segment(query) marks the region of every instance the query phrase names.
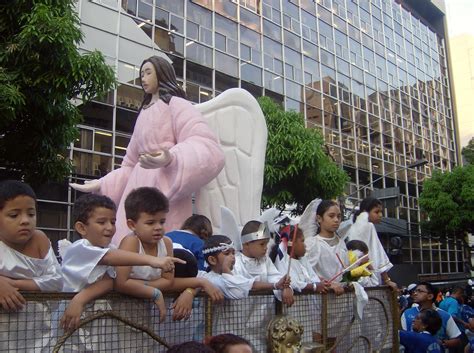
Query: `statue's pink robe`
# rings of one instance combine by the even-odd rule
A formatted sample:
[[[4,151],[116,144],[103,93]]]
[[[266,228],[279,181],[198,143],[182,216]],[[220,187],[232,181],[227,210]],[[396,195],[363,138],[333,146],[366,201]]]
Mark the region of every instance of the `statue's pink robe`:
[[[126,224],[124,202],[130,191],[138,187],[147,186],[157,187],[169,198],[170,208],[166,223],[166,230],[179,229],[186,218],[192,215],[192,193],[196,192],[218,175],[224,165],[224,154],[215,136],[196,108],[185,99],[173,97],[168,104],[160,101],[141,111],[137,119],[134,131],[121,166],[100,179],[100,193],[108,196],[118,205],[117,220],[117,230],[112,242],[118,244],[124,236],[130,232]],[[138,162],[139,155],[143,153],[155,153],[164,148],[168,148],[172,157],[171,163],[166,167],[154,169],[143,169]]]

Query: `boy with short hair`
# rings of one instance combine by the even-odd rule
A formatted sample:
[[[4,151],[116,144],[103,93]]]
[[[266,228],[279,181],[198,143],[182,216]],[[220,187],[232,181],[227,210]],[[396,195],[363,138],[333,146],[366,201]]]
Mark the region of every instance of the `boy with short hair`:
[[[285,304],[290,306],[294,303],[293,291],[290,287],[290,280],[287,276],[280,273],[267,255],[267,248],[270,237],[269,231],[265,224],[254,220],[246,223],[241,232],[242,251],[237,253],[233,273],[255,280],[254,284],[260,289],[270,289],[281,290],[282,300]]]
[[[223,235],[213,235],[204,242],[203,253],[206,261],[209,265],[210,271],[208,272],[200,271],[198,276],[205,278],[222,291],[225,297],[229,299],[241,299],[248,296],[248,294],[255,282],[255,278],[248,278],[232,273],[235,262],[235,250],[232,241],[227,237]]]
[[[49,339],[51,335],[51,312],[55,304],[47,301],[43,302],[33,301],[27,303],[19,291],[61,291],[63,282],[60,266],[53,251],[49,240],[45,234],[36,228],[36,195],[28,184],[13,180],[0,181],[0,309],[14,313],[0,315],[0,352],[25,352],[35,347],[49,347]]]
[[[161,269],[166,272],[174,270],[174,262],[182,262],[182,260],[171,257],[160,257],[138,254],[123,250],[109,248],[112,237],[115,233],[116,207],[113,201],[105,195],[87,194],[78,198],[74,205],[73,217],[75,230],[83,238],[63,248],[62,261],[62,267],[64,278],[63,292],[78,292],[70,302],[61,320],[61,326],[65,329],[74,329],[78,327],[82,313],[86,304],[112,290],[115,273],[113,266],[149,266]]]
[[[405,348],[405,353],[424,353],[428,352],[433,353],[441,353],[442,351],[437,339],[436,335],[442,325],[442,321],[438,312],[433,309],[427,309],[420,311],[413,321],[413,332],[404,331],[400,331],[400,342]]]
[[[36,228],[36,195],[29,185],[16,180],[7,180],[0,183],[0,305],[4,310],[13,311],[21,309],[26,302],[18,291],[59,291],[62,287],[62,277],[59,265],[48,238],[44,233]]]

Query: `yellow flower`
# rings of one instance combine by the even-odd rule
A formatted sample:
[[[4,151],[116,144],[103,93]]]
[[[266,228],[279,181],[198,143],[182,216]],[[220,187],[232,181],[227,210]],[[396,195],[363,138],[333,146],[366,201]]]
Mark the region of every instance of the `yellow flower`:
[[[350,271],[351,276],[355,278],[363,277],[372,275],[371,274],[371,272],[367,270],[367,268],[371,263],[371,261],[369,261],[361,265]]]

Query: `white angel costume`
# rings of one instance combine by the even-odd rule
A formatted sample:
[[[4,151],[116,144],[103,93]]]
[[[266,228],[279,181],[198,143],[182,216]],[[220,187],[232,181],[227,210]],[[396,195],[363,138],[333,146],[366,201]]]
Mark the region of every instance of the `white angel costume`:
[[[295,318],[303,324],[305,328],[303,333],[302,342],[309,342],[313,341],[313,332],[321,332],[321,322],[319,318],[321,317],[321,295],[307,294],[295,296],[295,304],[291,307],[285,307],[285,314]],[[308,260],[305,256],[299,259],[292,258],[290,263],[290,257],[286,252],[282,257],[277,256],[275,265],[282,274],[288,272],[288,266],[290,266],[291,287],[300,293],[309,284],[313,284],[321,282],[320,277],[316,274]]]
[[[261,346],[265,338],[261,333],[261,328],[266,326],[273,315],[274,307],[274,299],[269,296],[257,296],[248,298],[249,302],[247,306],[241,307],[238,313],[241,317],[249,317],[245,323],[245,331],[241,334],[248,339],[256,346]],[[234,266],[233,273],[257,281],[265,282],[274,284],[280,280],[283,276],[276,268],[268,257],[261,259],[250,258],[239,252],[236,255],[236,261]],[[281,299],[281,291],[274,290],[274,294]]]
[[[357,218],[355,223],[352,225],[347,234],[348,240],[361,240],[368,246],[369,252],[369,258],[372,262],[372,266],[379,282],[382,284],[381,273],[389,271],[393,266],[388,257],[380,241],[373,223],[369,222],[367,212],[362,212]]]
[[[50,352],[51,328],[51,314],[56,308],[55,302],[43,301],[39,302],[33,301],[28,301],[26,305],[22,310],[15,312],[4,312],[0,310],[0,352]],[[63,281],[60,267],[51,246],[46,256],[42,259],[29,257],[11,248],[0,240],[0,275],[14,279],[31,279],[37,284],[41,291],[60,291],[63,285]]]
[[[248,297],[248,294],[252,287],[254,282],[255,282],[255,278],[248,278],[240,275],[234,274],[224,273],[220,274],[213,271],[208,272],[204,271],[199,271],[197,276],[206,279],[223,292],[225,298],[234,300]]]
[[[313,268],[317,275],[321,278],[328,280],[344,269],[343,265],[348,266],[347,249],[345,243],[336,233],[332,238],[325,238],[319,235],[316,235],[305,239],[305,243],[307,248],[306,258]],[[341,280],[341,277],[335,279],[337,282]],[[337,256],[343,261],[342,265]]]
[[[64,280],[63,292],[78,292],[100,280],[107,274],[111,279],[116,277],[115,267],[106,265],[98,265],[101,260],[111,248],[103,248],[92,245],[87,239],[82,239],[71,243],[66,240],[59,241],[60,254],[63,260],[61,267],[63,272]],[[107,338],[117,334],[117,326],[115,320],[108,318],[106,319],[98,319],[75,331],[73,335],[69,337],[64,346],[64,351],[73,352],[94,352],[92,351],[115,352],[119,349],[117,339],[107,342]],[[82,314],[81,319],[99,311],[108,311],[112,310],[111,303],[105,299],[100,299],[88,304],[87,304]],[[59,321],[67,307],[69,301],[61,301],[57,315]],[[56,327],[59,333],[58,338],[63,334],[63,330]]]

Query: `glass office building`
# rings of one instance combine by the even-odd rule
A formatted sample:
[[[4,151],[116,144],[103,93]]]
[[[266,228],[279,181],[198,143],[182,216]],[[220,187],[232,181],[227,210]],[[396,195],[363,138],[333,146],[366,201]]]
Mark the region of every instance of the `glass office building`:
[[[379,188],[399,187],[401,195],[399,207],[387,208],[385,216],[406,220],[408,225],[407,235],[403,237],[403,262],[414,266],[418,273],[463,273],[464,250],[460,241],[433,239],[421,233],[419,224],[425,215],[419,213],[417,200],[423,180],[430,175],[433,169],[449,170],[458,164],[456,139],[443,22],[445,17],[441,6],[434,5],[437,1],[346,0],[79,0],[77,6],[85,38],[80,50],[100,49],[117,72],[119,84],[107,97],[80,107],[85,120],[80,127],[80,137],[71,148],[70,155],[75,167],[72,181],[100,177],[120,165],[142,100],[142,92],[138,80],[140,63],[150,55],[165,55],[170,58],[190,100],[199,103],[209,100],[228,88],[242,87],[255,96],[268,95],[288,108],[303,113],[308,128],[321,129],[334,160],[351,176],[347,194],[381,177],[372,187]],[[76,193],[62,186],[44,189],[40,225],[54,238],[69,236],[70,209]],[[430,162],[420,169],[404,169],[408,164],[423,158]],[[366,190],[355,196],[363,199]]]

